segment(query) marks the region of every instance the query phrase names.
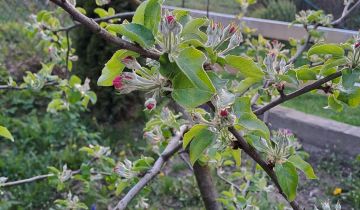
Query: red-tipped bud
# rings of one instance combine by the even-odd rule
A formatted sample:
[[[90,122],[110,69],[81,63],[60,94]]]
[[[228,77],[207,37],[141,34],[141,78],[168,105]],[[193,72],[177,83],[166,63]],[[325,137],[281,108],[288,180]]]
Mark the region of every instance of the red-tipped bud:
[[[127,56],[124,58],[120,60],[125,64],[129,63],[134,61],[134,57],[130,56]]]
[[[153,98],[149,98],[145,103],[145,105],[146,109],[150,111],[154,109],[156,106],[156,100]]]
[[[112,83],[115,89],[121,89],[123,86],[122,81],[122,77],[121,76],[117,76],[113,79]]]
[[[359,48],[360,46],[360,42],[356,42],[354,45],[355,49]]]
[[[237,27],[235,25],[231,25],[230,30],[229,28],[229,33],[232,34],[233,34],[237,31]]]
[[[175,21],[175,17],[171,15],[165,17],[168,24],[171,24]]]
[[[226,117],[230,114],[229,113],[227,109],[222,109],[219,114],[220,114],[221,117]]]

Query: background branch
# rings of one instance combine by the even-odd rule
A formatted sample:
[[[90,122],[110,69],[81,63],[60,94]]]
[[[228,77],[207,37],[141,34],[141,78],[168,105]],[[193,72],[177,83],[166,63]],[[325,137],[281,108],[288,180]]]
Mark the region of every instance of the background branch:
[[[116,45],[120,48],[125,49],[136,52],[145,57],[150,58],[157,60],[159,59],[160,55],[154,52],[153,52],[146,50],[139,46],[131,43],[111,34],[103,28],[91,18],[89,18],[78,11],[74,6],[70,4],[65,0],[50,0],[50,1],[64,9],[64,10],[72,16],[72,18],[82,24],[93,32],[97,34],[107,41]]]
[[[131,188],[128,192],[118,203],[115,207],[114,210],[119,209],[117,210],[121,210],[125,209],[132,199],[151,181],[160,171],[162,167],[168,159],[176,153],[180,149],[182,145],[182,141],[181,140],[183,135],[187,129],[188,127],[184,125],[180,127],[180,131],[172,138],[167,146],[163,152],[159,157],[154,164],[154,166],[142,177],[136,185]]]
[[[348,16],[360,6],[360,0],[359,0],[349,9],[348,9],[350,5],[351,4],[345,5],[342,15],[341,16],[341,17],[336,20],[335,19],[332,23],[331,21],[331,25],[338,25],[344,21]]]

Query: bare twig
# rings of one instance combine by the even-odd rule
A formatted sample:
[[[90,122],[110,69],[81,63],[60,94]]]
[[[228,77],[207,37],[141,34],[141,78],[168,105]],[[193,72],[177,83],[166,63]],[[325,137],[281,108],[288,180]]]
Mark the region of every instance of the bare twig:
[[[338,25],[344,21],[348,16],[360,6],[360,0],[357,1],[357,2],[353,4],[353,6],[349,9],[350,4],[345,5],[343,12],[340,18],[337,19],[332,22],[331,21],[331,25]]]
[[[233,187],[239,192],[241,193],[242,192],[240,188],[234,183],[227,179],[223,176],[222,175],[220,170],[218,168],[217,172],[217,176],[226,183]]]
[[[182,159],[185,164],[186,164],[190,171],[193,171],[193,168],[191,164],[188,159],[187,154],[188,153],[179,153],[180,158]]]
[[[337,72],[332,74],[321,79],[317,80],[317,81],[298,90],[279,98],[260,108],[254,111],[254,112],[256,115],[260,115],[272,108],[284,102],[301,95],[311,91],[317,89],[323,85],[325,83],[341,76],[343,72],[339,71]]]
[[[139,46],[135,44],[133,44],[118,37],[113,35],[107,31],[98,24],[93,19],[89,18],[81,13],[72,5],[65,0],[49,0],[52,2],[57,5],[61,7],[72,16],[72,18],[82,24],[93,32],[97,34],[107,41],[116,45],[122,49],[125,49],[136,52],[145,57],[150,58],[157,60],[159,59],[160,55],[157,53],[146,50]]]
[[[167,146],[164,151],[156,161],[153,167],[141,178],[137,184],[130,189],[127,193],[118,203],[115,207],[114,210],[121,210],[125,209],[132,199],[151,181],[160,171],[162,167],[168,159],[172,156],[181,148],[182,142],[181,140],[183,135],[187,129],[187,125],[182,125],[184,126],[181,126],[180,130],[171,140]]]
[[[45,179],[49,177],[54,176],[54,174],[47,174],[43,175],[40,175],[36,176],[26,179],[9,182],[6,182],[2,184],[0,184],[0,187],[7,187],[14,186],[22,184],[29,183],[36,181]]]

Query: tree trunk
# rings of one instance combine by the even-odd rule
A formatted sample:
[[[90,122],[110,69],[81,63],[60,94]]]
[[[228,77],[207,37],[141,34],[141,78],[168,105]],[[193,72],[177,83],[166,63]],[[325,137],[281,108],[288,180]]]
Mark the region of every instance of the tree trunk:
[[[208,165],[203,166],[201,165],[197,162],[196,161],[193,167],[194,174],[196,178],[198,186],[199,187],[202,199],[207,210],[220,210],[221,208],[219,204],[216,200],[218,196],[214,185],[212,180],[211,173],[210,169]]]

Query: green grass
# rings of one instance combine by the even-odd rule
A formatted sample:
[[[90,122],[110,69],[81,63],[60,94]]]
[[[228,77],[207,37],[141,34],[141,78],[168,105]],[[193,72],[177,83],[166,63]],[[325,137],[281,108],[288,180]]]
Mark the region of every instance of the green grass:
[[[325,106],[327,106],[327,100],[326,96],[314,93],[308,93],[306,94],[291,100],[284,103],[283,106],[295,109],[303,112],[338,121],[357,126],[360,126],[360,107],[354,108],[350,108],[345,105],[343,112],[337,112],[333,110],[329,109],[324,109]]]

